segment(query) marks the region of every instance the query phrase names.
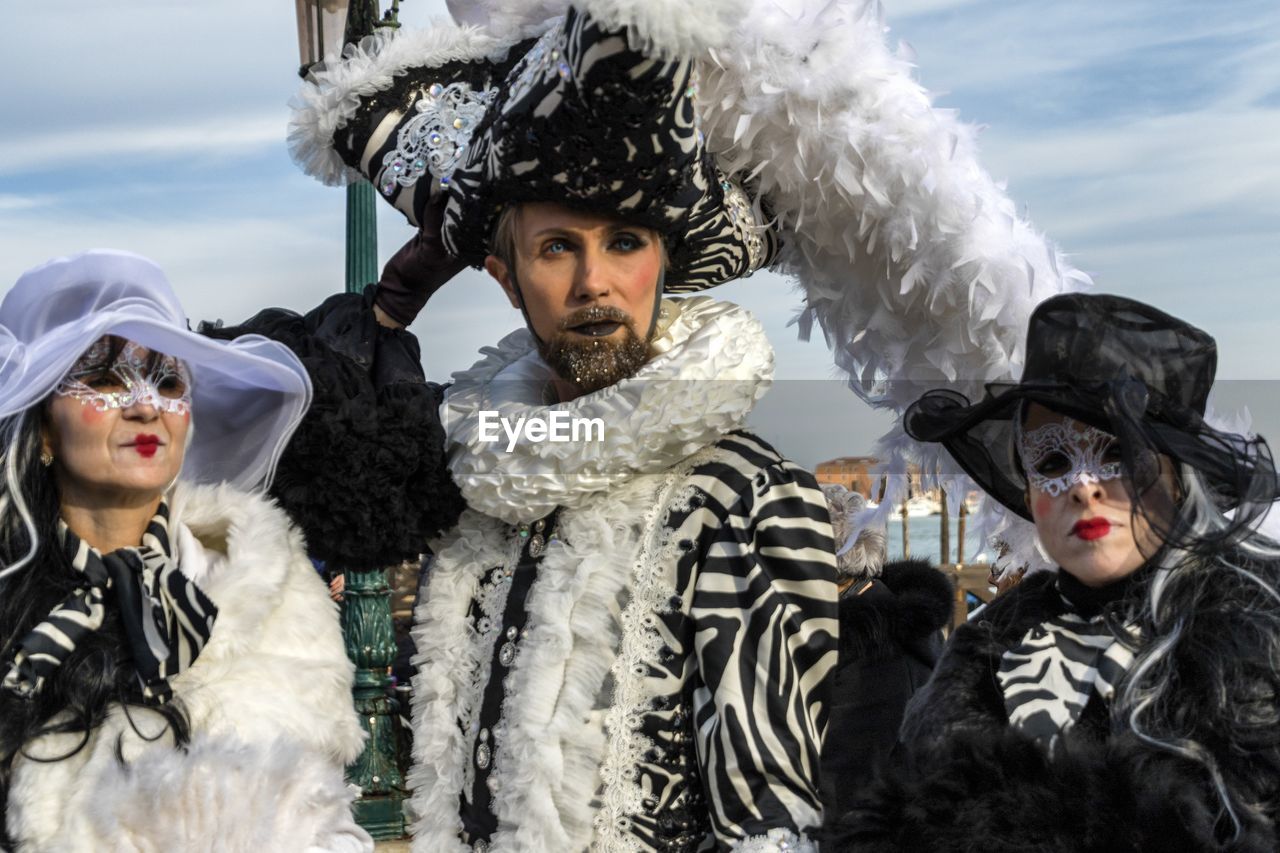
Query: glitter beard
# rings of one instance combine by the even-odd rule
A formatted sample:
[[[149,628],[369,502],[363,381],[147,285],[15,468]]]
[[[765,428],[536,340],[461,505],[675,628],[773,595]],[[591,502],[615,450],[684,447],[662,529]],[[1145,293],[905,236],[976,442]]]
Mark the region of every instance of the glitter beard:
[[[560,328],[550,341],[540,347],[542,357],[558,376],[570,382],[584,393],[592,393],[634,375],[648,361],[649,349],[648,340],[641,340],[635,332],[632,319],[625,312],[610,306],[592,306],[573,313],[560,323]],[[623,336],[621,340],[583,337],[568,330],[572,327],[601,322],[614,322],[622,324]]]

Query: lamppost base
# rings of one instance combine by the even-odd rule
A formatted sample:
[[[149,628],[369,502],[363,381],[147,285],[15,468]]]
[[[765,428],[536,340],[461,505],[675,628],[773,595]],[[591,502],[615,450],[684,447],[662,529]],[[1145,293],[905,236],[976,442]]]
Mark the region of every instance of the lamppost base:
[[[404,838],[407,834],[403,810],[404,796],[397,793],[390,793],[363,797],[354,801],[353,808],[355,820],[376,840],[391,840]]]

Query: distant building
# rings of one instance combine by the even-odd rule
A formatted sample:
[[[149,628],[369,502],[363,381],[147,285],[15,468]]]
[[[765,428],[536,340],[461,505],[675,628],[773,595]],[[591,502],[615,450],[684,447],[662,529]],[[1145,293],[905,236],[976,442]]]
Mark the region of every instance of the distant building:
[[[859,493],[869,500],[878,500],[881,492],[877,478],[873,478],[870,472],[872,467],[879,461],[873,457],[859,456],[857,457],[843,457],[819,463],[815,469],[815,476],[819,484],[838,484],[850,491]]]
[[[851,491],[860,493],[869,500],[879,502],[884,492],[885,476],[873,477],[871,470],[880,460],[869,456],[839,457],[819,463],[814,471],[818,484],[838,484]],[[908,465],[907,497],[925,497],[937,501],[941,495],[937,489],[924,490],[921,485],[921,473],[918,465],[912,463]]]

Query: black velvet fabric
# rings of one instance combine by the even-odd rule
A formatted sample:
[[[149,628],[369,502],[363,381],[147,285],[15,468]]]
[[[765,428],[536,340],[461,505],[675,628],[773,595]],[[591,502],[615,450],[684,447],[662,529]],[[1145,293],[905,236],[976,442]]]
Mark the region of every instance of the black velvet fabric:
[[[417,558],[426,548],[427,539],[454,525],[465,503],[445,466],[443,430],[439,418],[440,386],[425,381],[417,341],[411,334],[378,325],[371,309],[374,287],[362,294],[337,294],[304,316],[284,309],[267,309],[238,327],[200,327],[203,334],[226,339],[255,332],[288,345],[304,363],[314,387],[313,403],[281,458],[270,493],[304,530],[310,555],[325,562],[330,570],[370,570]]]
[[[854,793],[873,778],[874,771],[886,761],[895,742],[908,699],[926,682],[941,652],[943,641],[941,631],[954,613],[952,580],[923,560],[909,560],[885,565],[882,576],[860,593],[866,582],[855,583],[839,600],[840,636],[839,661],[832,688],[832,709],[822,753],[822,787],[825,813],[840,814],[850,805]]]

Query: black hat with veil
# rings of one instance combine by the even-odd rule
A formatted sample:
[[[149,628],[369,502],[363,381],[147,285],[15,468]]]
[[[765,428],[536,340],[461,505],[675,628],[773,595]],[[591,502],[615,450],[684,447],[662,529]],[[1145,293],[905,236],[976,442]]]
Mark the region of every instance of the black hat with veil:
[[[1233,533],[1250,529],[1280,494],[1274,464],[1265,439],[1219,430],[1205,421],[1205,410],[1217,365],[1217,343],[1206,332],[1143,303],[1117,295],[1068,293],[1046,299],[1033,311],[1027,330],[1025,370],[1019,383],[991,383],[984,398],[974,404],[957,392],[942,390],[925,393],[904,415],[904,429],[916,440],[940,443],[983,490],[1022,518],[1031,518],[1025,499],[1026,482],[1015,448],[1018,420],[1026,405],[1033,402],[1117,436],[1125,470],[1139,492],[1155,482],[1155,452],[1200,471],[1216,506],[1223,511],[1234,510]]]

